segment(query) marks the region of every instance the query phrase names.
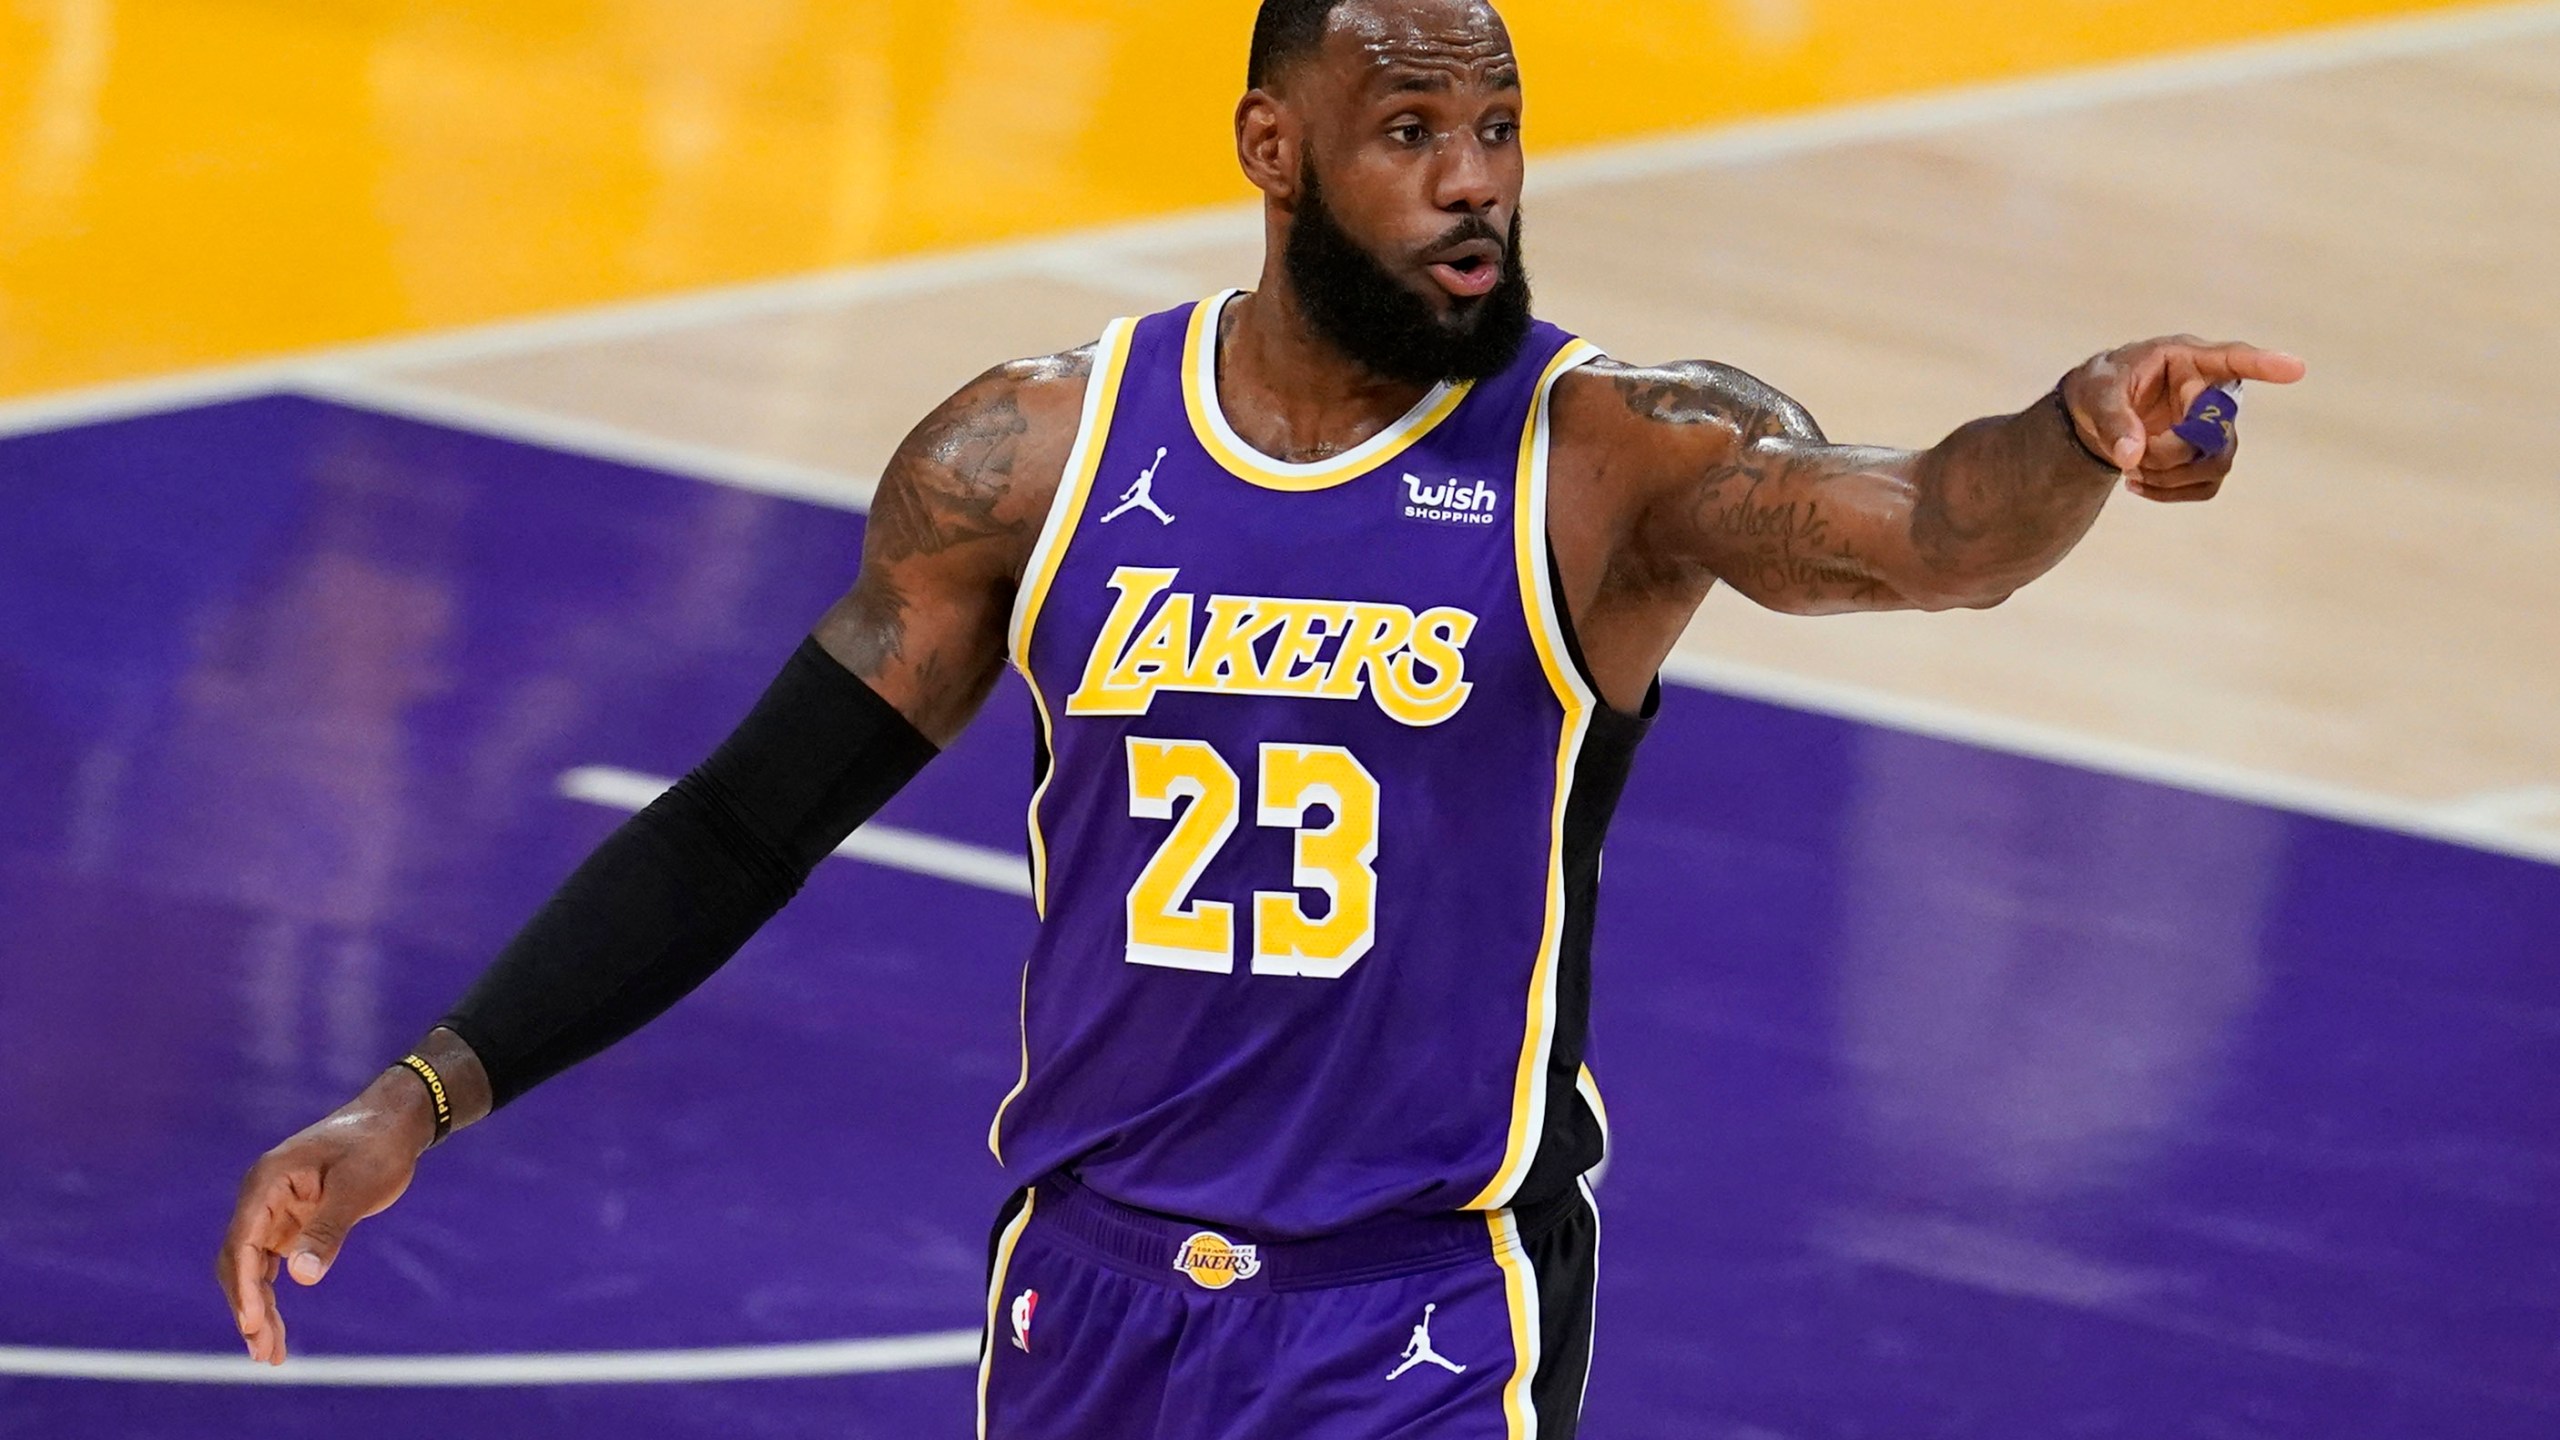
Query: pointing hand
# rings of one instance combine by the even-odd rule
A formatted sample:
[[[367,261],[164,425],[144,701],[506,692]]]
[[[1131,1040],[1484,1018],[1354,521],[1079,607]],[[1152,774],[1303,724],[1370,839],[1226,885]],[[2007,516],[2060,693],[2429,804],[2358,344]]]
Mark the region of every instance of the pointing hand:
[[[2141,341],[2098,355],[2064,377],[2063,401],[2084,445],[2115,462],[2133,493],[2160,502],[2211,500],[2232,469],[2238,437],[2217,454],[2203,454],[2175,429],[2208,387],[2234,391],[2241,380],[2286,385],[2302,379],[2308,367],[2292,355],[2235,342],[2212,342],[2185,335]]]

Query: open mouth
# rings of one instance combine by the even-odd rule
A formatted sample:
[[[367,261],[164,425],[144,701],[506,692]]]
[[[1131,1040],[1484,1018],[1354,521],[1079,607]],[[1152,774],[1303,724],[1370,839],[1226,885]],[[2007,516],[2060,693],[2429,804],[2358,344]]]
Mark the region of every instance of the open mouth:
[[[1466,243],[1440,252],[1429,260],[1426,267],[1443,289],[1460,298],[1474,298],[1487,294],[1501,282],[1503,271],[1501,247],[1496,242],[1480,240]]]

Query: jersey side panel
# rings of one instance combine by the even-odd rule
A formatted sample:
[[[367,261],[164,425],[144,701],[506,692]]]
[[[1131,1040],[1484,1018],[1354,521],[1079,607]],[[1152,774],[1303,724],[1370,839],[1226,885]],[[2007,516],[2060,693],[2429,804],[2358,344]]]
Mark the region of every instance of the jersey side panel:
[[[1045,918],[1048,860],[1040,809],[1047,786],[1054,723],[1051,708],[1029,663],[1031,641],[1070,535],[1082,516],[1109,435],[1127,365],[1136,321],[1126,318],[1112,321],[1099,340],[1076,436],[1042,530],[1029,559],[1008,629],[1009,655],[1026,680],[1034,701],[1042,765],[1026,813],[1035,910]],[[999,1105],[990,1125],[988,1142],[991,1153],[1002,1164],[1001,1136],[1004,1114],[1027,1082],[1029,1071],[1028,1034],[1029,965],[1027,956],[1020,984],[1021,1071],[1016,1084]]]
[[[1555,1042],[1557,976],[1567,928],[1566,823],[1578,760],[1598,700],[1571,658],[1551,582],[1547,525],[1547,464],[1551,438],[1550,402],[1554,385],[1569,371],[1598,357],[1595,348],[1577,341],[1556,354],[1538,381],[1522,431],[1518,464],[1522,500],[1512,517],[1518,593],[1544,675],[1565,715],[1555,760],[1556,783],[1549,830],[1549,854],[1543,882],[1545,913],[1514,1081],[1512,1114],[1502,1160],[1487,1184],[1468,1203],[1468,1208],[1491,1209],[1511,1204],[1534,1161],[1536,1144],[1545,1132],[1547,1097],[1546,1073]]]

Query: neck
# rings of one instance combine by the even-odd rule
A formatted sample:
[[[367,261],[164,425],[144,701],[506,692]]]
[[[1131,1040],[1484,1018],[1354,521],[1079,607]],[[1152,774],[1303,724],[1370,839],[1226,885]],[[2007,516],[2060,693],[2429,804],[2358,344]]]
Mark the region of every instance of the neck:
[[[1356,447],[1392,425],[1418,403],[1429,387],[1381,378],[1351,358],[1308,324],[1275,242],[1268,255],[1258,291],[1232,301],[1220,323],[1216,399],[1237,435],[1267,455],[1293,464],[1320,461]]]

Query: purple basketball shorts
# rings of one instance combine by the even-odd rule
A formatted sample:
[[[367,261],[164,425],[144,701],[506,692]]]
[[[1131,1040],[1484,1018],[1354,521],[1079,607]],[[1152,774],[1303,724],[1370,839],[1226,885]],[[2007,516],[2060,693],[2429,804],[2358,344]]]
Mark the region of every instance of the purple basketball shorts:
[[[1014,1197],[996,1230],[979,1407],[981,1440],[1570,1440],[1576,1431],[1590,1350],[1598,1219],[1586,1190],[1521,1210],[1393,1219],[1317,1239],[1276,1241],[1118,1206],[1064,1177],[1050,1177]]]

